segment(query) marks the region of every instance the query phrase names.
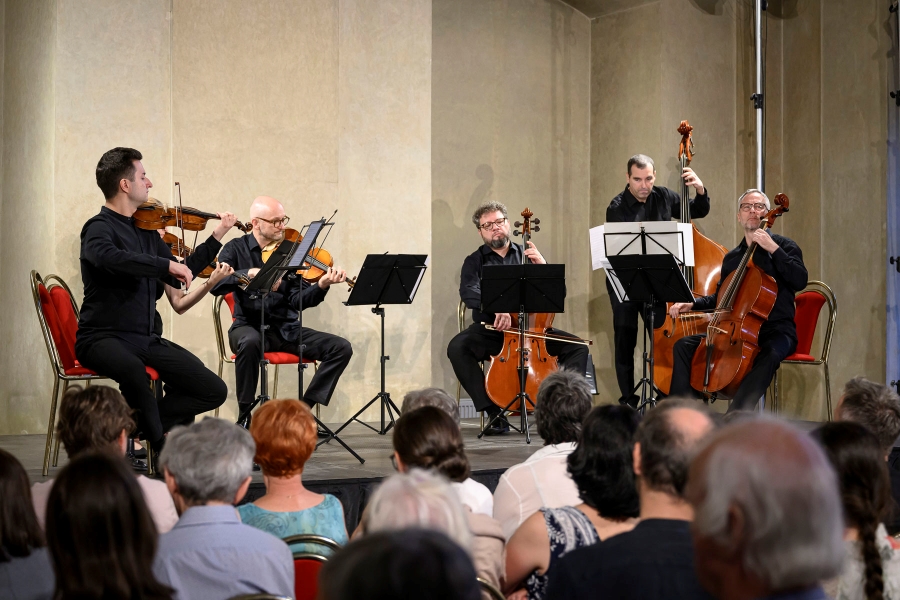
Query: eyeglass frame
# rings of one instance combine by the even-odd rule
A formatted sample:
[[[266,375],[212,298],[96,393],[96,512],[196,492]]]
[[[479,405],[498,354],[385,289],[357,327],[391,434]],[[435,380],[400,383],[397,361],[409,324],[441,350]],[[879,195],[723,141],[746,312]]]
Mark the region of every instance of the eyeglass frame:
[[[743,203],[739,205],[739,211],[744,212],[748,212],[752,210],[759,212],[764,211],[768,209],[768,206],[764,203],[761,202],[757,203],[753,203],[745,204]]]
[[[495,226],[502,227],[509,220],[508,217],[504,217],[495,221],[490,221],[483,224],[476,225],[477,229],[484,231],[488,231],[492,230]]]
[[[266,222],[275,227],[279,227],[278,223],[280,222],[280,227],[284,228],[290,220],[290,217],[286,216],[280,219],[271,220],[260,217],[254,217],[257,219]]]

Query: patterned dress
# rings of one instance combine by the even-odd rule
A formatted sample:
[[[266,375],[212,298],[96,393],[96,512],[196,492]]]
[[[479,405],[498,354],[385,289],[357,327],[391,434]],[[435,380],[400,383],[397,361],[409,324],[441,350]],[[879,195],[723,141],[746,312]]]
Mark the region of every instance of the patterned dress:
[[[342,505],[334,496],[325,493],[323,502],[304,510],[292,512],[273,512],[262,509],[251,503],[239,506],[238,510],[243,523],[272,534],[279,538],[302,534],[313,534],[327,537],[344,546],[348,541]],[[315,544],[292,544],[291,552],[312,552],[330,555],[332,551]]]
[[[558,560],[570,551],[583,547],[595,544],[600,540],[591,520],[583,513],[575,507],[567,506],[558,508],[545,508],[539,509],[544,517],[550,543],[550,559],[548,567],[545,573],[541,575],[534,570],[525,581],[525,586],[530,600],[541,600],[545,597],[550,574]]]

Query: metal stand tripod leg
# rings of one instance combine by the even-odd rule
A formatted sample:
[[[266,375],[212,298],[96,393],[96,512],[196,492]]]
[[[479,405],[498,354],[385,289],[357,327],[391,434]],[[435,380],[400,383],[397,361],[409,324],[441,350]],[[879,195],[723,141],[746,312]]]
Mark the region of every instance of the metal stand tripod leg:
[[[381,387],[379,392],[346,422],[334,432],[336,436],[352,422],[356,421],[381,435],[386,434],[393,426],[395,422],[395,414],[398,419],[401,411],[392,400],[389,393],[385,391],[386,385],[386,376],[385,372],[386,362],[390,357],[385,355],[385,309],[377,306],[371,309],[373,313],[379,315],[381,319],[381,354],[380,358],[381,376]],[[359,416],[377,401],[381,401],[381,428],[377,429],[359,419]],[[390,419],[390,424],[386,423],[387,417]]]
[[[649,327],[646,321],[644,323],[644,338],[643,342],[644,348],[642,359],[643,366],[642,371],[642,376],[634,391],[640,388],[641,392],[640,401],[638,405],[637,410],[643,413],[649,405],[651,409],[656,406],[659,396],[663,393],[654,385],[653,378],[653,371],[655,363],[654,352],[655,352],[654,333],[654,301],[651,295],[651,301],[644,305],[644,311],[649,312]],[[648,336],[649,338],[649,355],[648,352]]]

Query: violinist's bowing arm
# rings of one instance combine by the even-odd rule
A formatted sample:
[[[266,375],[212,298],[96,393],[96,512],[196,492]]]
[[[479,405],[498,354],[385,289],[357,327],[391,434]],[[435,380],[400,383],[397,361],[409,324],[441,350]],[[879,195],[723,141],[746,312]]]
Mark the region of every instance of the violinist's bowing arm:
[[[187,294],[183,294],[181,290],[175,288],[170,285],[165,285],[165,291],[170,304],[178,315],[183,314],[209,293],[213,286],[223,279],[229,276],[235,271],[226,263],[219,262],[207,281],[204,281],[200,286],[193,289]]]

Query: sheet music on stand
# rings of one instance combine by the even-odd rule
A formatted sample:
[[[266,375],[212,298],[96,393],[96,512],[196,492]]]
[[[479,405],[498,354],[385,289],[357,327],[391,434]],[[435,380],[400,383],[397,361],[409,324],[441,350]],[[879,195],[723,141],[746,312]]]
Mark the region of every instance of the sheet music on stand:
[[[692,224],[667,221],[610,223],[589,229],[589,235],[593,270],[603,269],[620,302],[629,300],[622,284],[609,262],[608,256],[640,254],[648,255],[659,254],[672,254],[680,265],[694,266],[694,258]],[[647,234],[642,237],[641,232]]]

